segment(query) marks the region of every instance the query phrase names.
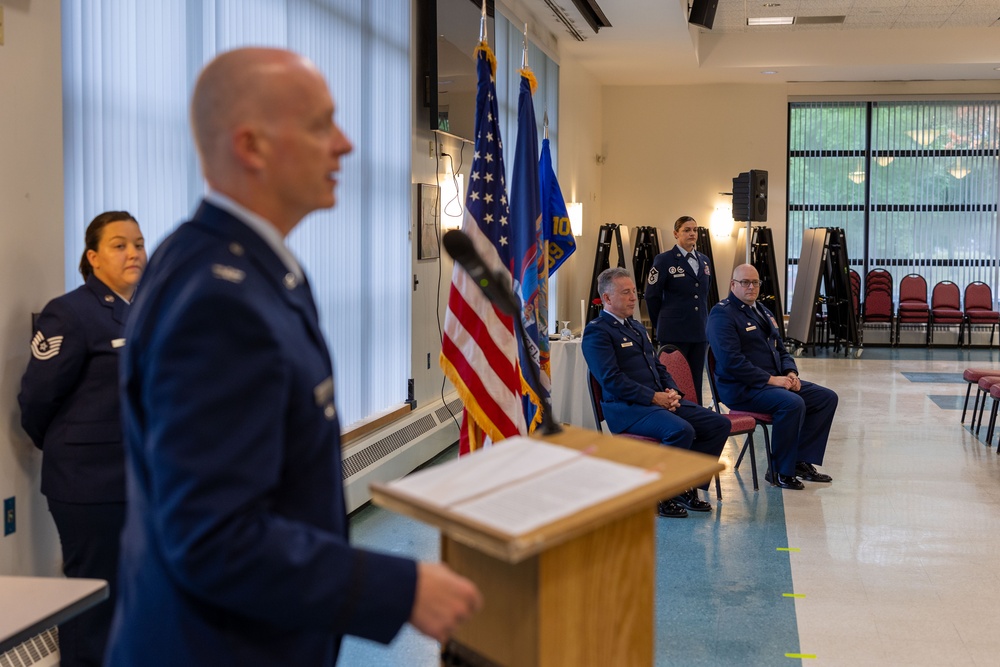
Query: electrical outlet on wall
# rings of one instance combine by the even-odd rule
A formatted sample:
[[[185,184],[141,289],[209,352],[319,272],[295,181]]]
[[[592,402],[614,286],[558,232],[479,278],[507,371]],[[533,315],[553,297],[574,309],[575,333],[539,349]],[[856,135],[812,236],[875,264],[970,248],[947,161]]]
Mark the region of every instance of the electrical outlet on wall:
[[[15,497],[11,497],[4,500],[4,535],[6,536],[15,532],[16,528]]]

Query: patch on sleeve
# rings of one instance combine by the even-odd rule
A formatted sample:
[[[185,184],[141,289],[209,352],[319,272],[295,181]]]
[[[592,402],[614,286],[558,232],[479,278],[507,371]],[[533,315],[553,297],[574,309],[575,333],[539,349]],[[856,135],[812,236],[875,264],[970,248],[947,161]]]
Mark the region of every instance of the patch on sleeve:
[[[228,281],[237,284],[241,283],[245,278],[245,272],[232,266],[217,264],[213,264],[211,268],[213,276],[219,279]]]
[[[647,284],[652,285],[656,283],[658,278],[658,270],[655,268],[651,268],[649,272],[648,277]]]
[[[44,337],[41,331],[37,331],[31,342],[32,355],[37,359],[42,361],[50,359],[58,355],[60,351],[64,336],[54,336],[48,339]]]

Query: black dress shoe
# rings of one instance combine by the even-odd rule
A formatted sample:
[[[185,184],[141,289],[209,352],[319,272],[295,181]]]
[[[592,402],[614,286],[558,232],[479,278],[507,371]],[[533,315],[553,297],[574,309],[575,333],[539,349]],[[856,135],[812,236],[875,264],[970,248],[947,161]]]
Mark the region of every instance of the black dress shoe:
[[[698,512],[707,512],[711,511],[711,505],[707,502],[699,499],[696,491],[691,489],[672,499],[674,503],[687,510]]]
[[[805,488],[803,484],[794,476],[784,475],[780,473],[776,473],[776,478],[773,482],[769,471],[764,474],[765,480],[781,488],[797,490],[801,490]]]
[[[804,462],[796,462],[795,476],[805,481],[818,482],[832,482],[832,477],[818,471],[812,464]]]
[[[680,506],[673,500],[672,500],[658,502],[657,511],[659,516],[669,518],[686,518],[688,515],[687,510]]]

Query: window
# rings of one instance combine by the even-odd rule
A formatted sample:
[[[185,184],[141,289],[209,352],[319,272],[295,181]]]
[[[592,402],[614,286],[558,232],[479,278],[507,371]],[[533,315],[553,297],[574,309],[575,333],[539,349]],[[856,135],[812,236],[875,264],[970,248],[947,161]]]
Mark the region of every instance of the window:
[[[786,294],[792,294],[803,229],[818,227],[844,227],[850,261],[863,276],[870,268],[880,267],[891,271],[896,286],[907,273],[921,273],[930,287],[942,280],[952,280],[961,288],[977,279],[996,287],[999,276],[1000,242],[997,229],[998,184],[1000,180],[1000,101],[954,101],[938,102],[906,101],[832,102],[797,102],[789,105],[788,277]]]
[[[338,409],[344,426],[405,401],[410,364],[410,148],[411,142],[410,3],[405,0],[271,0],[267,2],[240,0],[89,0],[63,3],[63,31],[66,272],[68,289],[81,282],[75,268],[83,249],[83,230],[97,212],[125,208],[138,218],[151,253],[159,241],[191,213],[204,190],[187,121],[189,96],[198,72],[215,54],[242,45],[270,45],[290,48],[311,58],[325,74],[338,107],[338,122],[354,143],[355,152],[344,159],[336,209],[311,214],[287,240],[309,275],[335,366]]]

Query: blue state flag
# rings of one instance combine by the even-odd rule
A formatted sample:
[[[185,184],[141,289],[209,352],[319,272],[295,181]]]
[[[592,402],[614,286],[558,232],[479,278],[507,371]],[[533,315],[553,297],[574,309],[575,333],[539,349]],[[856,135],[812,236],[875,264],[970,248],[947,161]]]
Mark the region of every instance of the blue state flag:
[[[576,245],[562,193],[552,166],[549,140],[545,138],[542,144],[539,172],[541,195],[542,217],[542,235],[547,251],[547,266],[549,275],[553,274],[576,249]]]
[[[519,350],[523,392],[528,399],[525,403],[525,416],[531,430],[541,422],[540,406],[547,401],[549,394],[549,354],[545,312],[547,308],[547,263],[542,250],[541,209],[538,168],[538,134],[532,98],[533,75],[525,68],[521,73],[518,106],[518,127],[511,184],[512,270],[516,292],[521,296],[522,304],[521,318],[528,336],[527,347],[522,343]],[[529,363],[538,369],[539,384],[534,383],[531,372],[526,372]]]

